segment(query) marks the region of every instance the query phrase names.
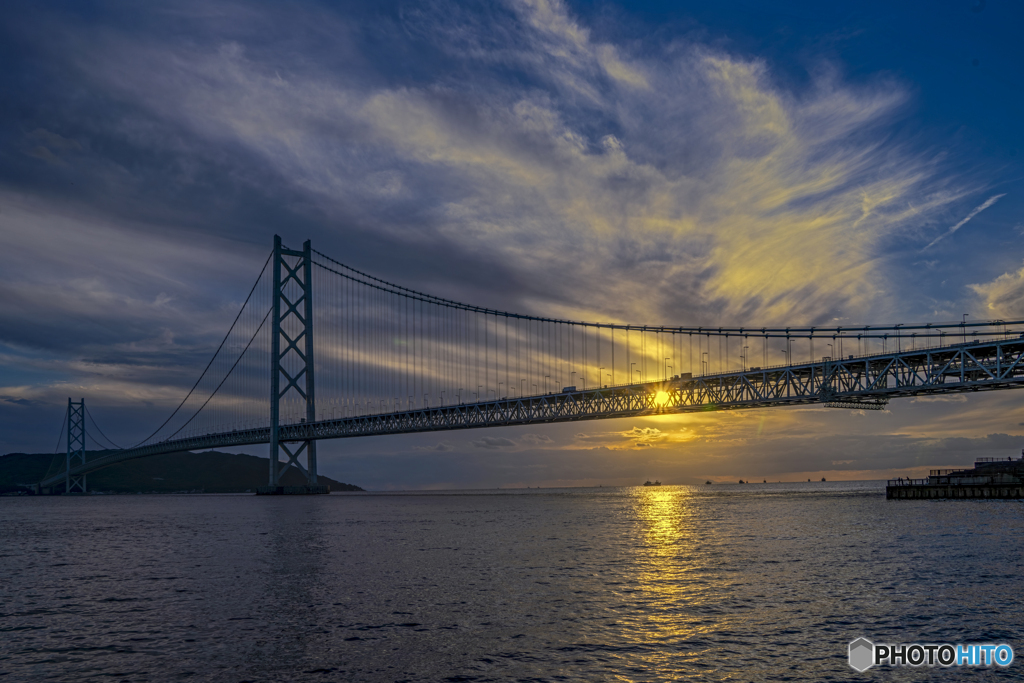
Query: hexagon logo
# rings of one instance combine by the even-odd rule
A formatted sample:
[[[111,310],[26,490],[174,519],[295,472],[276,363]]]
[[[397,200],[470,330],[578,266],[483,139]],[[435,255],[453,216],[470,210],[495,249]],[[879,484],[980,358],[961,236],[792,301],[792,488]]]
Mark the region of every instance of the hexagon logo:
[[[873,643],[865,638],[861,637],[851,642],[848,647],[849,657],[849,665],[854,669],[859,672],[865,671],[873,665],[873,653],[874,647]]]

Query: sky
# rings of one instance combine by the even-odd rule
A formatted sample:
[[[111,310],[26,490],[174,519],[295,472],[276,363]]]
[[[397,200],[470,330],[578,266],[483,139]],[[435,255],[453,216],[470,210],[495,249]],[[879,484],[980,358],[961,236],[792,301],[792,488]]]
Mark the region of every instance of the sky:
[[[145,437],[178,403],[221,339],[278,234],[392,282],[473,304],[528,314],[643,324],[737,326],[881,323],[1024,318],[1024,6],[991,0],[915,3],[629,2],[247,2],[9,2],[0,31],[0,453],[53,451],[68,397],[85,397],[92,413],[115,441]],[[372,489],[635,484],[649,478],[677,484],[705,481],[885,478],[968,464],[977,456],[1010,456],[1024,446],[1024,392],[901,399],[880,412],[801,407],[321,442],[321,472]]]

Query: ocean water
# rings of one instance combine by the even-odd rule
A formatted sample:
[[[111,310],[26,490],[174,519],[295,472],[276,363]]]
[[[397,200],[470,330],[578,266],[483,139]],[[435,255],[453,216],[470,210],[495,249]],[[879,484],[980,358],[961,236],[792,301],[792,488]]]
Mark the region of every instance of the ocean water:
[[[0,498],[0,681],[672,681],[934,680],[968,675],[985,680],[1024,679],[1024,562],[1024,505],[1014,501],[886,501],[881,483],[827,483],[473,491],[268,498],[249,495],[179,495]],[[847,643],[862,635],[875,642],[1009,642],[1019,659],[1005,669],[874,668],[860,675],[847,666]]]

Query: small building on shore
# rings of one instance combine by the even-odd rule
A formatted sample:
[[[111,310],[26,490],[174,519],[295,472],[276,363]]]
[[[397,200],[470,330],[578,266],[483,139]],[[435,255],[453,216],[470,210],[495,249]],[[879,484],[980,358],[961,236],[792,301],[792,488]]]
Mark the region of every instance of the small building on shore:
[[[894,479],[887,482],[886,499],[1024,499],[1024,450],[1021,458],[978,458],[973,469],[943,469],[931,470],[927,479]]]

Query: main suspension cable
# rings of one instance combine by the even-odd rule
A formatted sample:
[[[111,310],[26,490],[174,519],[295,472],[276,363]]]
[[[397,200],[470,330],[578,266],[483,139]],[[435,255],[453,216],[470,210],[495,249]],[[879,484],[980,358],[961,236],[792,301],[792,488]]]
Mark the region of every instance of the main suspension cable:
[[[681,334],[699,334],[709,336],[752,335],[768,338],[820,338],[833,337],[896,338],[908,330],[926,330],[927,333],[904,336],[931,337],[942,337],[952,334],[943,330],[972,328],[972,334],[991,336],[1007,334],[1006,327],[1024,325],[1024,320],[1002,321],[901,324],[861,325],[830,327],[811,326],[807,327],[691,327],[588,322],[520,314],[477,306],[431,295],[380,279],[341,263],[314,248],[313,253],[350,272],[345,273],[313,260],[315,266],[357,283],[385,292],[440,306],[445,306],[482,314],[539,321],[564,325],[639,331],[643,334],[650,332]],[[976,328],[991,328],[1002,325],[1003,331],[980,331]]]
[[[57,454],[59,449],[61,440],[63,437],[64,431],[67,425],[68,419],[68,415],[70,408],[70,406],[66,408],[64,416],[62,419],[62,424],[61,428],[55,448],[54,455]]]
[[[256,281],[250,291],[231,326],[204,370],[193,386],[168,418],[150,435],[133,445],[132,448],[136,447],[148,441],[167,425],[179,411],[193,393],[203,379],[227,341],[261,280],[268,264],[273,256],[273,250],[265,262]],[[176,434],[181,430],[180,429],[174,433]]]
[[[114,449],[123,450],[123,447],[119,446],[113,440],[106,436],[103,432],[98,426],[90,411],[86,408],[86,414],[96,431],[109,443],[114,446]]]
[[[259,333],[273,309],[272,306],[266,313],[259,326],[246,345],[242,352],[217,386],[206,400],[180,428],[164,439],[164,442],[171,440],[176,435],[184,429],[202,411],[228,378],[232,372],[244,356]]]

